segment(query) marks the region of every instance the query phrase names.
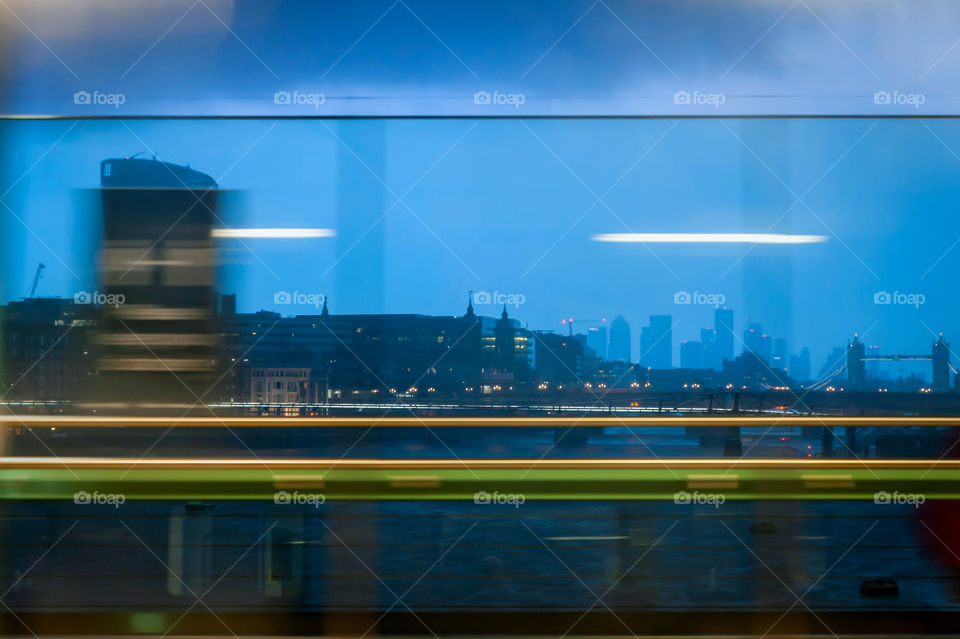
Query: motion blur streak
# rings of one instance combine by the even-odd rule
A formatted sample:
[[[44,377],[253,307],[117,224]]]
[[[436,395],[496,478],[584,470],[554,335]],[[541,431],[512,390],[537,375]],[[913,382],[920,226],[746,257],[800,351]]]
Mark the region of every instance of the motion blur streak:
[[[821,243],[827,241],[828,237],[820,235],[799,235],[755,233],[616,233],[614,234],[597,234],[592,237],[593,241],[604,242],[658,243],[742,243],[765,244],[800,244]]]
[[[336,230],[325,228],[218,228],[212,230],[211,235],[215,238],[270,239],[291,239],[314,238],[324,238],[336,236]]]

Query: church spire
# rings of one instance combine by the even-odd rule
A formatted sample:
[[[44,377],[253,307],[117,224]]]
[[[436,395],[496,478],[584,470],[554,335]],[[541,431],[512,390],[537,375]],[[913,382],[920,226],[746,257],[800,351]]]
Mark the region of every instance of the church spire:
[[[468,292],[468,305],[467,310],[465,316],[467,318],[474,318],[475,316],[474,310],[472,302],[473,294],[472,290]]]
[[[323,307],[322,306],[321,316],[328,316],[329,312],[327,304],[328,300],[327,296],[324,296]]]

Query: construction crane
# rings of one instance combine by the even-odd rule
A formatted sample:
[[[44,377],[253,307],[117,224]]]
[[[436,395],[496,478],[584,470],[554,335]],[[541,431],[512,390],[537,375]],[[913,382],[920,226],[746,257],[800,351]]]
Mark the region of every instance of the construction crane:
[[[571,337],[573,334],[573,328],[574,318],[570,318],[557,321],[562,326],[567,326],[568,330],[568,333]],[[602,318],[600,319],[577,319],[576,321],[581,323],[585,322],[589,324],[595,324],[599,323],[605,325],[607,321],[607,318]]]
[[[44,263],[39,263],[33,281],[29,297],[28,299],[33,299],[35,296],[39,282],[42,276],[42,272],[45,267]]]

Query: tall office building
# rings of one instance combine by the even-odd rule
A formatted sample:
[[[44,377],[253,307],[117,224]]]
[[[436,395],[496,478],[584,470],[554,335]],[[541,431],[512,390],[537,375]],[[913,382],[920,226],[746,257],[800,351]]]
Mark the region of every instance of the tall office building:
[[[545,381],[555,387],[567,384],[579,384],[589,374],[585,371],[586,361],[583,342],[570,335],[560,335],[550,332],[536,332],[534,336],[535,348],[538,353],[535,358],[535,369],[537,378]]]
[[[765,362],[769,363],[772,359],[772,341],[770,337],[764,333],[760,324],[755,323],[749,325],[744,334],[743,340],[745,353],[752,353]]]
[[[733,361],[734,357],[734,344],[735,340],[734,329],[734,313],[732,309],[722,308],[716,308],[714,315],[714,325],[716,333],[715,339],[716,347],[716,356],[719,364],[718,369],[722,369],[723,360]]]
[[[799,355],[790,356],[790,375],[792,379],[798,382],[805,382],[810,381],[811,364],[810,361],[810,350],[805,346],[801,351]]]
[[[672,318],[668,315],[651,315],[648,327],[644,326],[641,330],[641,353],[640,362],[642,366],[658,369],[667,369],[672,367]]]
[[[866,369],[867,379],[876,379],[880,378],[880,363],[878,359],[874,359],[879,356],[880,350],[878,345],[866,345],[866,358],[867,356]]]
[[[612,322],[610,326],[609,337],[609,345],[608,356],[611,361],[632,362],[631,343],[631,334],[629,324],[622,315],[618,315]]]
[[[773,353],[771,363],[771,368],[779,373],[779,371],[787,372],[788,368],[788,359],[786,339],[781,337],[778,337],[773,339]]]
[[[607,360],[608,356],[608,334],[605,319],[600,326],[587,328],[587,346],[592,349],[601,360]]]
[[[680,367],[686,369],[701,369],[706,368],[705,361],[706,351],[704,342],[699,341],[685,341],[680,344]]]
[[[81,293],[76,301],[98,306],[101,321],[95,341],[98,395],[110,404],[165,403],[175,410],[174,403],[196,404],[213,383],[218,354],[213,316],[215,263],[211,232],[220,193],[215,179],[191,168],[150,159],[118,158],[101,162],[101,190],[104,240],[103,247],[102,293]]]
[[[943,340],[943,335],[940,334],[937,341],[933,344],[932,351],[932,366],[933,380],[932,387],[935,392],[950,392],[950,351],[949,344]]]
[[[847,348],[840,346],[832,349],[818,373],[817,377],[817,381],[824,380],[832,380],[847,375]]]
[[[855,334],[853,341],[847,344],[847,382],[849,387],[854,390],[864,390],[866,385],[865,352],[865,346],[859,339]]]
[[[717,370],[722,370],[722,361],[719,357],[716,339],[716,332],[713,328],[707,327],[700,330],[700,340],[703,350],[703,356],[702,367]]]

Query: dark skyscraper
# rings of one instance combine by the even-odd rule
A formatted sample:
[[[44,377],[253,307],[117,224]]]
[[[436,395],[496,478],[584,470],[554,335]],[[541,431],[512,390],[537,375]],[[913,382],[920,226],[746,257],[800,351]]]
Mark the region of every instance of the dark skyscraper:
[[[704,343],[699,341],[685,341],[680,344],[680,367],[687,369],[701,369],[706,367],[704,361],[706,352]]]
[[[770,363],[772,359],[772,341],[769,336],[764,333],[760,324],[750,324],[744,334],[743,340],[745,352],[752,353],[765,362]]]
[[[716,331],[709,327],[700,329],[700,341],[703,351],[703,356],[702,367],[717,370],[722,370],[722,361],[718,356],[718,351],[716,341]]]
[[[847,349],[843,347],[835,347],[828,355],[817,376],[817,380],[832,380],[846,374],[847,366]]]
[[[868,358],[866,365],[866,373],[868,379],[879,379],[881,375],[880,370],[880,362],[875,359],[869,359],[871,357],[876,358],[880,352],[879,345],[866,345],[866,357]]]
[[[648,326],[643,327],[641,331],[641,350],[640,365],[647,367],[651,367],[655,369],[666,369],[672,367],[672,318],[668,315],[652,315]]]
[[[950,352],[949,343],[944,342],[942,334],[940,334],[937,341],[933,344],[932,351],[932,369],[933,376],[932,387],[934,392],[950,392]]]
[[[804,347],[799,355],[790,357],[790,375],[793,380],[800,382],[805,382],[810,380],[810,352],[808,348]]]
[[[722,308],[715,309],[715,317],[714,322],[716,334],[715,340],[716,348],[716,356],[718,359],[718,369],[722,369],[723,360],[733,361],[734,357],[734,313],[732,309]]]
[[[773,355],[770,367],[776,371],[782,371],[786,372],[788,368],[788,360],[786,339],[781,337],[773,339]]]
[[[858,335],[855,335],[853,341],[848,344],[847,351],[847,382],[849,387],[854,390],[864,390],[866,386],[866,364],[864,360],[865,354],[865,348],[863,343],[859,341]]]
[[[606,323],[604,322],[599,326],[587,328],[587,346],[595,351],[598,357],[603,360],[608,360],[608,335]]]
[[[103,292],[83,292],[74,297],[78,303],[97,304],[100,323],[96,343],[97,388],[107,402],[185,402],[189,405],[208,390],[214,379],[217,352],[213,320],[215,263],[211,234],[220,192],[216,181],[210,176],[184,166],[149,159],[117,158],[101,162],[101,197],[103,220]]]
[[[618,315],[613,321],[610,326],[608,356],[611,361],[619,361],[628,362],[632,361],[631,348],[631,334],[629,325],[627,321],[622,315]]]

